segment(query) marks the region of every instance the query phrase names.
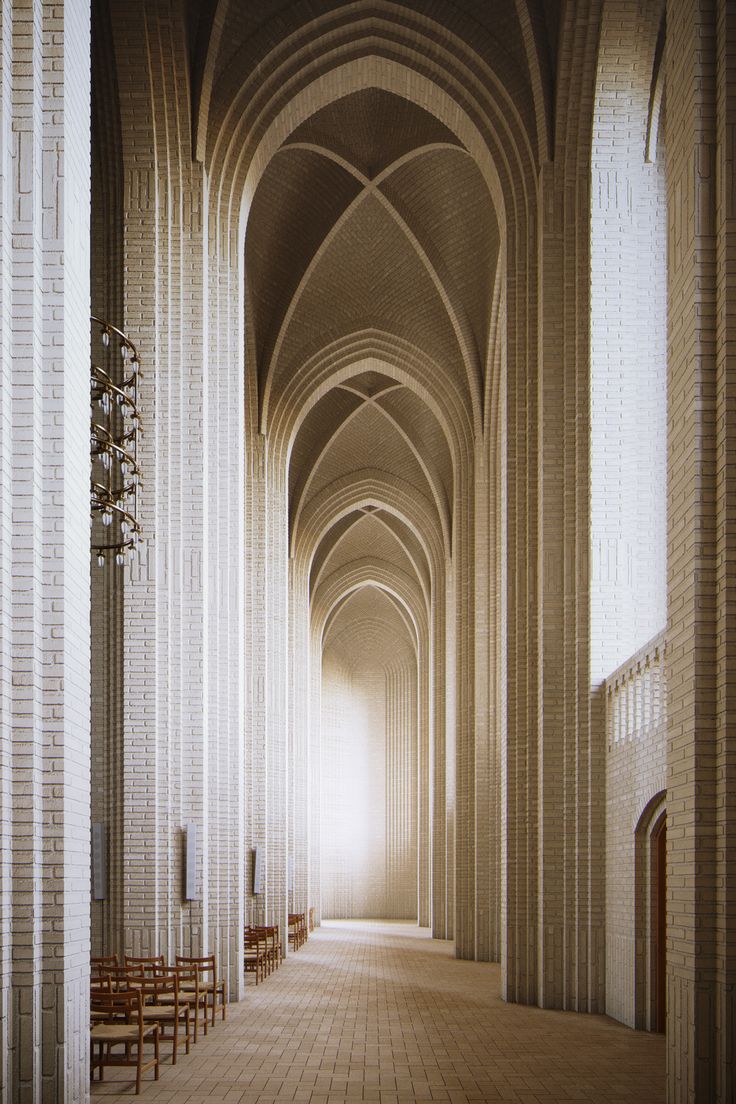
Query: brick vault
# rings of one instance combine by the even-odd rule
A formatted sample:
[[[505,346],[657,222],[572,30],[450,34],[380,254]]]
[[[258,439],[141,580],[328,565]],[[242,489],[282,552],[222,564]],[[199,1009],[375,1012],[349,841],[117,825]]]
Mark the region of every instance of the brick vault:
[[[606,1012],[634,1028],[667,1031],[669,1102],[732,1102],[736,971],[733,567],[734,421],[734,6],[725,0],[411,0],[262,0],[248,5],[209,0],[7,0],[0,15],[0,573],[0,1101],[88,1099],[88,984],[91,953],[217,953],[235,1000],[243,995],[242,924],[287,922],[288,913],[415,920],[466,959],[499,961],[505,1000],[579,1012]],[[89,564],[89,308],[128,332],[142,354],[141,547],[130,566]],[[104,827],[107,887],[90,902],[90,825]],[[196,896],[185,899],[182,855],[184,826],[196,826]]]

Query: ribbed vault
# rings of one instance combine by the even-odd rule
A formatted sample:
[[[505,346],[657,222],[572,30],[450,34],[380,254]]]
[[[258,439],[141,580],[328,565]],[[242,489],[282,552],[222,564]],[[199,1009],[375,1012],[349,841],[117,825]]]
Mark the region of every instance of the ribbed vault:
[[[558,702],[555,631],[565,622],[563,642],[573,641],[577,606],[559,581],[562,510],[579,503],[550,472],[572,479],[579,426],[557,410],[585,365],[574,332],[585,246],[562,253],[563,226],[582,197],[568,186],[585,140],[590,67],[570,60],[589,56],[586,28],[596,2],[579,7],[538,0],[417,0],[314,0],[244,6],[216,0],[191,17],[194,150],[207,177],[210,294],[218,320],[209,329],[211,365],[237,355],[244,371],[247,637],[257,643],[248,659],[247,727],[253,761],[267,756],[266,824],[256,780],[249,795],[250,836],[270,838],[274,913],[309,904],[318,875],[319,783],[309,764],[320,760],[320,676],[324,640],[338,669],[339,642],[369,635],[376,660],[397,617],[414,644],[413,674],[382,666],[389,702],[407,702],[413,717],[398,726],[417,743],[418,916],[467,957],[498,957],[502,927],[496,890],[502,840],[521,870],[535,852],[538,814],[519,790],[523,815],[516,816],[517,783],[536,793],[539,721]],[[511,893],[507,928],[525,932],[541,922],[523,894]],[[526,962],[510,980],[513,991],[532,1000],[535,966]],[[295,889],[286,893],[287,843],[294,842]],[[563,60],[575,79],[556,80]],[[542,586],[544,615],[534,616]],[[276,767],[290,763],[287,782]],[[540,300],[540,273],[549,292]],[[365,602],[372,617],[356,617]]]
[[[450,36],[444,57],[417,56],[417,45],[432,23],[415,11],[410,49],[394,4],[357,4],[345,23],[346,9],[316,17],[311,30],[327,64],[319,73],[307,59],[293,77],[290,100],[266,76],[249,102],[246,84],[224,91],[250,45],[232,53],[213,95],[215,129],[210,162],[236,204],[242,186],[246,374],[252,424],[266,443],[269,467],[283,488],[291,563],[291,632],[311,636],[312,668],[331,674],[312,701],[311,734],[298,722],[294,740],[310,740],[323,763],[327,746],[341,760],[335,720],[356,692],[356,718],[364,715],[360,668],[383,680],[384,709],[402,753],[396,761],[423,779],[419,802],[410,806],[417,835],[413,865],[423,871],[411,910],[440,935],[453,929],[451,890],[444,880],[451,839],[445,835],[453,797],[445,791],[445,726],[454,726],[444,676],[454,651],[468,649],[455,634],[460,597],[453,589],[455,573],[467,571],[472,526],[471,473],[506,322],[498,306],[508,226],[504,179],[529,157],[528,142],[506,95],[500,69],[509,77],[522,59],[496,56],[483,77],[457,64],[464,48]],[[307,41],[298,34],[290,58],[276,50],[269,60],[284,78]],[[435,859],[430,859],[430,806],[435,803]],[[479,112],[474,96],[496,99],[494,111]],[[295,718],[304,710],[299,685],[292,689]],[[490,146],[510,142],[509,157],[495,158]],[[458,78],[464,82],[466,98],[458,105]],[[498,127],[493,141],[478,129]],[[433,922],[431,876],[437,884]],[[394,884],[402,910],[411,907]],[[468,640],[473,620],[462,614]],[[312,852],[313,873],[321,860]]]

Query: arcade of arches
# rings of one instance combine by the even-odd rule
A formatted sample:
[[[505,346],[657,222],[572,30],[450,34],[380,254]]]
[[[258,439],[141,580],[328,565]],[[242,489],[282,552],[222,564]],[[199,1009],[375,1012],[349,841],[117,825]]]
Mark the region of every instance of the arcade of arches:
[[[634,1028],[667,1031],[667,1101],[721,1104],[736,1099],[736,616],[734,511],[736,10],[729,0],[93,0],[7,0],[0,21],[0,412],[0,707],[0,1101],[87,1100],[89,953],[217,953],[234,1000],[243,997],[242,925],[314,909],[316,918],[411,919],[468,959],[500,962],[504,1000],[584,1013],[603,1012]],[[89,302],[93,313],[122,327],[141,350],[143,544],[129,566],[89,564]],[[90,825],[104,828],[106,888],[90,902]],[[196,825],[197,895],[183,899],[183,826]],[[255,851],[264,881],[252,892]]]

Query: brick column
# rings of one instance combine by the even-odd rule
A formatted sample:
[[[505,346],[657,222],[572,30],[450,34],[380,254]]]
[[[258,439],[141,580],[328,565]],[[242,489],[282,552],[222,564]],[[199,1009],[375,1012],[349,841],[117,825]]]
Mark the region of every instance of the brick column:
[[[599,5],[592,3],[567,9],[561,32],[553,158],[539,167],[534,249],[528,239],[532,226],[515,231],[527,247],[510,250],[508,268],[508,373],[506,433],[507,571],[507,728],[502,767],[502,945],[503,991],[506,999],[580,1011],[600,1011],[604,994],[603,815],[595,796],[603,785],[603,732],[591,728],[589,641],[589,360],[588,356],[589,280],[590,142]]]
[[[733,1100],[736,1005],[736,763],[734,737],[736,595],[733,576],[736,536],[733,506],[733,466],[736,449],[736,405],[734,399],[734,275],[736,202],[733,189],[734,167],[736,12],[727,0],[672,0],[667,11],[667,117],[669,228],[669,513],[668,648],[668,1102],[714,1104]]]
[[[89,864],[89,183],[89,12],[75,0],[63,7],[34,0],[4,3],[0,20],[0,140],[4,153],[0,179],[0,731],[0,1101],[17,1104],[51,1098],[58,1102],[85,1100],[88,1090]]]

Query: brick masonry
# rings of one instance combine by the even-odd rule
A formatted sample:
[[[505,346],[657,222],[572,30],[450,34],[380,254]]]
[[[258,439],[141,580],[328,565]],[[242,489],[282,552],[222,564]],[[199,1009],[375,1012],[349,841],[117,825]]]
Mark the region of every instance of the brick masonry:
[[[95,950],[216,950],[235,996],[242,994],[241,923],[250,918],[285,922],[290,909],[347,909],[339,878],[365,911],[375,898],[396,915],[412,912],[462,958],[497,959],[506,1000],[615,1016],[648,1025],[646,840],[666,805],[668,839],[669,1101],[732,1100],[734,989],[731,564],[733,5],[724,0],[668,0],[664,43],[661,0],[591,0],[561,7],[498,0],[491,17],[461,1],[228,5],[207,13],[177,0],[95,4],[92,304],[119,317],[140,348],[144,367],[144,551],[130,575],[92,574],[92,633],[88,630],[87,348],[89,204],[88,9],[29,1],[4,5],[0,27],[1,245],[0,634],[3,740],[0,750],[0,1085],[6,1099],[85,1099],[90,639],[92,644],[92,818],[109,826],[110,898],[91,913]],[[370,879],[334,847],[342,813],[328,793],[346,786],[345,730],[361,741],[380,816],[368,844]],[[198,825],[200,896],[182,900],[182,827]],[[647,708],[654,665],[666,690],[666,722]],[[253,896],[250,865],[256,845],[265,854],[265,891]]]
[[[52,3],[7,3],[0,19],[0,248],[2,260],[0,275],[0,463],[2,470],[0,501],[0,692],[2,724],[0,763],[0,1097],[3,1101],[80,1100],[86,1096],[88,1075],[89,837],[89,294],[89,10],[73,0],[64,8]]]

